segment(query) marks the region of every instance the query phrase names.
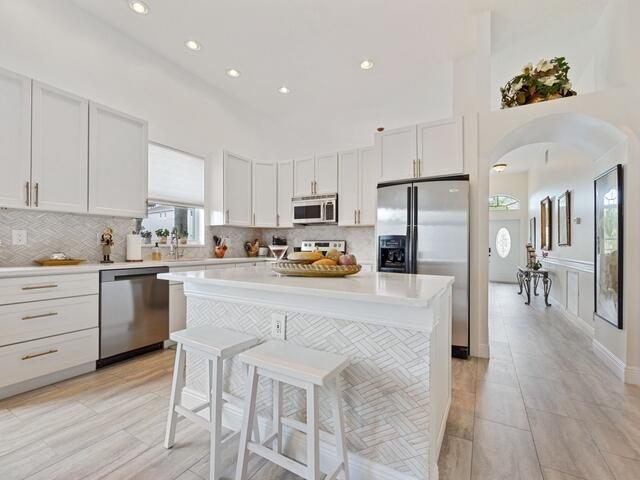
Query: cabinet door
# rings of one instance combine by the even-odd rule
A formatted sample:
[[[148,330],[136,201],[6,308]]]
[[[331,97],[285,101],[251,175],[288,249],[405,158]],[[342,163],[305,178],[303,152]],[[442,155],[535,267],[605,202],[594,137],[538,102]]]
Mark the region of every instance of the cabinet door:
[[[338,201],[338,222],[340,226],[351,226],[357,224],[357,216],[359,205],[359,184],[358,159],[358,150],[352,150],[339,153],[339,169],[338,176],[339,180]]]
[[[278,163],[278,195],[277,218],[277,226],[286,228],[293,227],[292,218],[292,198],[294,194],[294,179],[293,174],[294,170],[293,161],[288,161]]]
[[[253,181],[253,225],[256,227],[277,227],[277,165],[273,163],[253,162],[253,173],[252,177]]]
[[[169,292],[169,331],[173,332],[187,328],[186,327],[186,314],[187,310],[186,303],[186,298],[184,294],[183,283],[170,285]]]
[[[29,207],[29,202],[31,139],[31,80],[27,78],[2,69],[0,69],[0,190],[0,207]]]
[[[70,212],[87,212],[88,204],[87,186],[88,176],[88,100],[33,81],[32,130],[32,206],[48,210]]]
[[[338,190],[338,154],[335,153],[316,156],[315,169],[315,178],[316,182],[315,187],[315,194],[335,194]]]
[[[294,162],[294,196],[311,195],[313,192],[313,183],[315,180],[315,162],[313,157],[296,159]]]
[[[454,120],[424,124],[418,126],[418,158],[420,162],[420,177],[426,177],[461,174],[464,172],[463,157],[463,119],[460,117]]]
[[[148,157],[148,145],[147,122],[90,101],[89,114],[90,118],[89,135],[89,212],[95,214],[142,218],[146,216]]]
[[[376,148],[380,163],[380,181],[390,181],[414,178],[415,176],[414,162],[417,158],[416,126],[412,126],[391,130],[386,130],[376,135]]]
[[[252,164],[251,160],[239,156],[230,152],[224,151],[223,179],[224,202],[225,212],[225,224],[237,226],[251,226],[252,222],[252,209],[251,196],[252,185],[251,178]]]
[[[359,192],[360,200],[359,204],[358,225],[375,225],[376,215],[377,193],[377,186],[378,180],[377,175],[375,150],[373,147],[363,148],[358,150],[359,160]]]

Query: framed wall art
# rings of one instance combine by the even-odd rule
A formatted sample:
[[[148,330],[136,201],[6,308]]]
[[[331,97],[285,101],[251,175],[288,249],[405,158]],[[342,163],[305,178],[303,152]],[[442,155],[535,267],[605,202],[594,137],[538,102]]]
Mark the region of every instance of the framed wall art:
[[[594,316],[612,324],[621,330],[623,326],[623,200],[622,165],[617,165],[594,179],[594,254],[595,276],[594,283],[595,289]]]
[[[540,216],[541,220],[540,231],[541,244],[540,248],[543,250],[552,250],[552,201],[548,196],[540,202]]]
[[[558,246],[571,246],[571,191],[566,191],[558,197],[557,201],[558,235]]]

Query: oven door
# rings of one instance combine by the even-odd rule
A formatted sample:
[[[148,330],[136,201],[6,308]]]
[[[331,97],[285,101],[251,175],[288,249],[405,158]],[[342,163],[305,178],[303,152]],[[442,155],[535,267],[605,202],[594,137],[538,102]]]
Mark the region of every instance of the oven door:
[[[324,202],[315,200],[311,201],[294,201],[293,206],[293,224],[305,224],[324,223]]]

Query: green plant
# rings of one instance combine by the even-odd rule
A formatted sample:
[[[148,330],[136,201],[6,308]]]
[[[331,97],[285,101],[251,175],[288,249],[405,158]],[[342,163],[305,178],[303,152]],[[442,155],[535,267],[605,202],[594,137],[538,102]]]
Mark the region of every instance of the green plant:
[[[188,237],[188,232],[185,230],[180,230],[179,237],[181,239],[187,239]]]
[[[170,233],[169,230],[165,229],[157,229],[155,232],[156,236],[159,237],[165,238],[169,237]]]
[[[501,105],[503,109],[533,103],[550,99],[573,96],[578,94],[572,88],[568,75],[570,68],[564,57],[557,57],[550,60],[542,59],[535,67],[530,63],[524,66],[521,73],[509,81],[505,86],[500,89],[502,100]]]
[[[539,260],[535,260],[529,264],[529,268],[533,269],[534,270],[538,270],[542,268],[542,264]]]
[[[152,233],[151,231],[147,231],[145,230],[140,232],[140,236],[145,239],[149,239],[152,237]]]

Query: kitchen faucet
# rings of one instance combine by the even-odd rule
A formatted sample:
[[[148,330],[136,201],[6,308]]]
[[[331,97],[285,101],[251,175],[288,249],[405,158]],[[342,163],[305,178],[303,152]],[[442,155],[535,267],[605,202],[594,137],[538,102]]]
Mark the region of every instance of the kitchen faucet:
[[[175,260],[180,260],[178,259],[184,255],[179,252],[179,242],[177,230],[175,226],[171,232],[170,241],[170,249],[169,254],[174,257]]]

